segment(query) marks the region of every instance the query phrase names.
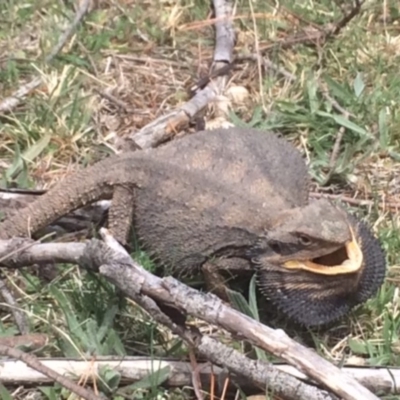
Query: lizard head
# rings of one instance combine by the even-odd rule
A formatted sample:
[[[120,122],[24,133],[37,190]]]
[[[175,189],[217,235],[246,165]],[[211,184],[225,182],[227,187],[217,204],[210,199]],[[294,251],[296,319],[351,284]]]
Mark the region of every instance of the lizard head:
[[[266,236],[261,238],[257,246],[251,251],[252,259],[256,266],[259,284],[262,291],[278,308],[291,318],[304,325],[311,326],[326,324],[344,315],[357,305],[364,302],[376,293],[383,282],[386,268],[385,257],[378,241],[364,224],[327,200],[322,199],[301,208],[296,208],[283,212],[277,216]]]

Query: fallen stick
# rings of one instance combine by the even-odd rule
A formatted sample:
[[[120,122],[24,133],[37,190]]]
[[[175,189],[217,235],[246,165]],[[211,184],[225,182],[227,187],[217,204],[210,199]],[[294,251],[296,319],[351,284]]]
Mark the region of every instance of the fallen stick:
[[[211,69],[211,75],[215,74],[218,76],[209,82],[204,88],[198,90],[191,99],[180,107],[166,115],[161,116],[138,131],[129,134],[127,139],[142,149],[146,148],[155,147],[161,143],[171,138],[190,122],[195,116],[215,99],[219,93],[223,93],[225,86],[226,74],[217,74],[218,70],[222,70],[227,71],[226,66],[232,63],[235,40],[235,36],[232,21],[232,6],[229,1],[221,0],[213,0],[213,5],[215,16],[215,47]]]
[[[378,400],[377,397],[353,378],[343,373],[336,367],[318,355],[315,351],[306,348],[293,340],[282,330],[274,330],[227,306],[213,294],[204,294],[186,286],[172,277],[159,278],[151,274],[130,258],[124,249],[108,234],[106,229],[102,228],[100,233],[106,243],[94,239],[89,242],[80,264],[98,267],[101,274],[117,286],[127,297],[134,299],[138,293],[145,295],[162,304],[177,308],[182,312],[223,328],[239,338],[245,339],[254,345],[284,360],[312,378],[337,395],[345,400]]]
[[[248,359],[245,355],[204,335],[197,331],[189,330],[185,327],[177,326],[167,315],[163,313],[154,301],[145,295],[138,294],[132,299],[148,312],[155,321],[165,325],[187,342],[190,348],[194,349],[207,359],[216,364],[224,367],[234,374],[244,377],[260,389],[265,390],[266,384],[269,389],[287,399],[300,400],[336,400],[331,395],[313,386],[305,384],[292,376],[280,372],[270,364],[261,360],[257,361]],[[0,241],[0,263],[4,266],[15,268],[37,263],[42,264],[49,261],[67,263],[78,263],[83,259],[88,260],[86,253],[89,245],[82,243],[58,243],[36,244],[27,239],[14,238],[8,241]],[[85,263],[84,268],[89,266]]]
[[[159,369],[170,368],[164,384],[169,387],[179,387],[191,385],[191,377],[192,373],[190,363],[173,359],[138,357],[126,356],[122,359],[117,357],[98,357],[94,360],[87,361],[79,359],[62,359],[38,358],[41,364],[57,372],[61,375],[69,376],[76,381],[87,371],[89,362],[92,370],[97,371],[104,366],[116,371],[121,374],[121,379],[124,383],[129,384],[142,380]],[[400,395],[400,368],[370,367],[363,367],[343,366],[340,370],[352,376],[359,382],[375,393],[383,395]],[[0,370],[0,380],[3,384],[22,385],[29,384],[40,385],[53,381],[49,377],[31,368],[23,362],[18,360],[3,360]],[[210,377],[213,373],[217,381],[226,374],[225,370],[217,366],[212,366],[207,362],[198,362],[198,368],[202,383],[205,387],[210,384]],[[306,381],[311,382],[309,378],[292,366],[285,364],[273,364],[276,369]],[[235,383],[249,390],[254,389],[254,386],[246,377],[234,376]]]
[[[87,244],[82,243],[64,244],[66,243],[37,244],[27,249],[19,255],[14,253],[12,259],[1,261],[12,267],[33,262],[32,256],[36,251],[36,256],[41,257],[42,262],[48,261],[50,256],[55,262],[73,262],[78,260],[80,265],[94,269],[99,268],[100,272],[112,282],[130,298],[135,298],[139,294],[147,296],[159,303],[179,309],[183,312],[224,328],[239,338],[244,339],[282,359],[295,367],[345,400],[354,400],[361,399],[370,400],[378,398],[352,378],[343,373],[337,368],[311,350],[304,347],[289,338],[283,331],[272,329],[254,320],[227,306],[218,298],[211,294],[204,294],[188,287],[172,278],[158,278],[142,268],[117,246],[116,242],[106,235],[107,231],[103,228],[100,233],[106,238],[106,243],[94,239]],[[21,248],[21,243],[18,238],[7,241],[0,241],[0,257],[5,255],[13,248]],[[119,249],[117,252],[110,244]]]
[[[60,37],[57,43],[46,57],[45,60],[48,64],[57,56],[73,33],[87,12],[88,12],[91,0],[84,0],[80,2],[80,6],[75,15],[74,19],[68,28]],[[42,84],[42,77],[36,77],[29,82],[24,84],[10,96],[3,99],[0,103],[0,113],[6,113],[12,111],[21,101],[24,98],[31,92]]]
[[[34,355],[25,353],[20,350],[13,348],[0,344],[0,354],[3,355],[19,359],[29,366],[34,370],[39,371],[44,375],[48,377],[53,381],[57,382],[72,392],[76,394],[80,397],[86,400],[104,400],[104,396],[98,396],[89,389],[84,388],[67,378],[63,376],[59,373],[45,365],[36,357]]]

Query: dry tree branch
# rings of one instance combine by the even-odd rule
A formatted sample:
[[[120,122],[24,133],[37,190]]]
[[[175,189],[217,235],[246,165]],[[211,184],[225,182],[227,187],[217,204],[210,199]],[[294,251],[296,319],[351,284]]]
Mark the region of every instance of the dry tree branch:
[[[84,399],[89,400],[101,400],[105,397],[96,396],[90,389],[83,388],[64,376],[44,365],[38,360],[38,358],[31,354],[25,353],[20,350],[13,348],[0,344],[0,354],[5,356],[12,357],[23,362],[33,369],[48,377],[57,382],[72,392]]]
[[[339,194],[334,194],[315,192],[311,192],[310,195],[311,198],[325,198],[329,199],[342,201],[351,205],[369,207],[371,207],[375,205],[386,211],[390,210],[397,213],[400,209],[400,202],[384,202],[386,201],[379,202],[375,202],[369,199],[359,199],[346,196]]]
[[[236,376],[247,378],[255,385],[261,389],[265,389],[266,385],[275,393],[288,399],[309,400],[334,400],[331,395],[312,386],[305,384],[293,377],[280,372],[272,365],[262,361],[251,360],[239,352],[226,346],[211,338],[203,335],[193,328],[191,330],[176,323],[160,309],[154,299],[137,291],[132,287],[130,297],[150,314],[154,320],[166,326],[174,333],[183,338],[190,348],[197,351],[207,359],[216,364],[223,366]],[[22,247],[24,239],[14,239],[7,241],[0,241],[0,256],[7,267],[16,268],[36,263],[41,264],[49,261],[77,263],[85,259],[85,267],[93,263],[85,254],[88,247],[83,243],[57,243],[37,244],[33,245],[29,242],[29,248],[17,254],[13,249]],[[131,263],[131,258],[127,255],[126,263]],[[10,258],[6,259],[8,254],[13,254]],[[140,277],[139,281],[144,278]],[[150,274],[149,276],[156,278]]]
[[[293,82],[299,79],[293,74],[268,59],[268,58],[260,56],[256,54],[248,54],[246,55],[242,55],[235,57],[234,61],[237,62],[249,61],[253,61],[260,62],[264,69],[266,71],[270,69],[281,75],[289,81]]]
[[[332,32],[332,35],[336,35],[353,19],[360,13],[364,0],[354,0],[354,4],[348,14],[344,14],[343,18],[337,23],[335,24],[335,28]]]
[[[212,80],[204,87],[200,90],[186,103],[177,109],[166,115],[160,117],[137,132],[130,133],[127,139],[133,142],[140,148],[146,148],[155,147],[159,144],[171,138],[186,125],[202,110],[215,99],[218,94],[223,92],[225,85],[225,73],[229,70],[229,67],[232,62],[235,39],[231,16],[232,12],[232,6],[229,0],[213,0],[214,11],[216,17],[215,22],[216,40],[213,61],[211,68],[211,76],[218,76]],[[224,74],[220,74],[222,69]]]
[[[329,165],[329,169],[326,175],[324,180],[321,184],[321,186],[325,186],[329,183],[336,168],[337,160],[340,151],[340,147],[346,128],[343,126],[341,126],[338,131],[332,151],[330,158]],[[323,96],[328,103],[335,109],[342,114],[345,119],[349,120],[349,117],[353,115],[342,107],[336,100],[331,97],[328,90],[319,82],[319,87]]]
[[[98,370],[103,367],[107,367],[120,373],[122,380],[129,384],[139,381],[154,372],[154,366],[160,369],[168,367],[170,371],[164,384],[169,387],[190,386],[192,378],[191,367],[190,363],[172,358],[153,358],[130,356],[125,356],[122,361],[119,357],[111,356],[98,356],[91,363],[93,369]],[[340,370],[350,375],[373,392],[378,392],[382,395],[400,395],[400,368],[372,367],[361,367],[344,365]],[[33,369],[20,360],[2,360],[2,365],[0,371],[0,380],[3,384],[24,385],[41,385],[52,381],[52,379]],[[51,369],[57,371],[61,375],[68,375],[72,377],[79,377],[87,371],[88,361],[72,358],[37,358],[41,363]],[[198,362],[198,369],[202,385],[206,387],[211,385],[211,374],[215,374],[217,382],[226,375],[226,371],[222,368],[212,365],[208,362]],[[230,376],[235,382],[246,391],[254,388],[254,383],[258,378],[261,384],[266,382],[262,380],[263,375],[262,368],[253,359],[254,371],[259,378],[255,377],[251,383],[248,378],[237,375]],[[272,364],[275,368],[299,379],[312,383],[310,379],[292,366],[285,364]],[[243,369],[247,371],[247,365],[243,363]],[[242,359],[236,361],[240,363]],[[243,357],[245,355],[238,353]]]
[[[25,335],[29,333],[29,324],[27,316],[18,306],[18,304],[10,290],[8,288],[4,280],[5,279],[0,278],[0,294],[4,301],[5,305],[2,305],[3,308],[7,307],[11,311],[20,334]],[[10,252],[9,253],[7,248],[6,251],[7,257],[14,254],[24,248],[30,247],[31,244],[26,244],[32,241],[30,240],[26,240],[22,239],[22,241],[27,246],[21,246],[20,250],[16,250],[18,244],[21,243],[21,240],[16,239]],[[0,264],[2,259],[0,254]]]
[[[334,23],[327,24],[323,27],[314,24],[310,24],[301,31],[293,35],[291,35],[283,39],[278,40],[273,43],[260,47],[261,52],[269,51],[278,48],[289,48],[295,45],[300,44],[314,45],[315,44],[321,45],[331,38],[338,35],[360,12],[364,1],[358,0],[354,0],[354,4],[349,13],[345,14],[341,20]],[[297,19],[301,17],[296,15]],[[289,10],[285,9],[286,13]]]
[[[288,337],[284,331],[272,329],[258,322],[227,306],[213,294],[202,294],[195,290],[190,288],[173,278],[169,277],[163,279],[155,277],[146,271],[133,261],[122,247],[108,234],[106,229],[102,228],[100,232],[107,246],[97,240],[92,240],[89,244],[81,263],[99,267],[100,273],[106,277],[130,298],[135,298],[138,293],[151,297],[156,301],[176,308],[183,312],[217,325],[263,349],[283,359],[325,386],[335,394],[346,400],[357,400],[361,398],[365,400],[377,400],[378,398],[352,378],[345,375],[337,368],[319,356],[313,351],[305,348]]]
[[[55,58],[65,45],[87,12],[88,12],[91,0],[82,0],[73,20],[68,28],[60,37],[57,43],[45,58],[46,63],[50,63]],[[10,96],[4,99],[0,103],[0,113],[7,113],[13,110],[21,101],[24,98],[31,92],[37,88],[42,84],[42,77],[37,77],[23,85]]]
[[[10,310],[13,316],[19,332],[23,335],[27,334],[29,331],[29,323],[26,314],[21,310],[19,308],[18,304],[13,295],[8,288],[5,283],[4,279],[0,279],[0,293],[6,305],[8,310]]]
[[[7,113],[13,110],[19,104],[21,100],[25,97],[31,92],[41,85],[42,81],[42,77],[37,77],[29,82],[23,85],[10,96],[3,99],[0,103],[0,113]]]
[[[18,347],[22,346],[31,350],[36,350],[44,346],[48,343],[48,335],[41,333],[34,333],[30,334],[13,336],[4,336],[0,337],[0,344],[9,347],[13,348],[14,347]],[[1,378],[0,376],[0,381],[2,381]]]
[[[174,307],[185,313],[204,320],[209,323],[217,325],[284,360],[292,365],[329,389],[335,394],[346,400],[378,400],[378,398],[352,378],[344,374],[337,368],[311,350],[304,347],[289,338],[284,331],[272,329],[254,320],[227,306],[213,294],[202,294],[193,289],[187,287],[180,282],[170,277],[162,279],[154,276],[143,269],[136,263],[127,254],[107,232],[103,227],[100,232],[108,247],[102,242],[93,239],[87,247],[87,251],[81,261],[85,265],[99,266],[99,272],[117,286],[126,296],[134,299],[138,293],[148,296],[160,303]]]
[[[329,165],[329,169],[326,175],[324,180],[321,184],[322,187],[328,185],[336,168],[337,160],[340,150],[340,146],[342,142],[346,129],[344,126],[341,126],[338,131],[332,151],[330,158]],[[330,104],[332,108],[341,113],[343,117],[348,121],[351,117],[355,117],[354,115],[340,105],[335,99],[331,97],[329,91],[326,86],[318,80],[318,86],[325,100]]]
[[[128,136],[129,140],[134,142],[140,148],[144,148],[155,147],[159,144],[171,138],[184,126],[200,111],[206,107],[223,90],[225,74],[232,67],[235,38],[232,23],[230,2],[223,0],[213,0],[215,13],[216,41],[214,56],[214,60],[209,77],[196,85],[201,87],[208,81],[207,85],[196,93],[194,97],[182,106],[166,115],[162,116],[144,127],[140,131],[132,133]],[[260,52],[276,46],[285,47],[301,43],[310,43],[319,42],[335,31],[336,35],[339,31],[336,25],[331,24],[328,28],[318,30],[306,31],[301,34],[277,42],[266,48],[260,48]],[[264,58],[261,61],[264,68],[272,68],[289,80],[294,81],[294,76],[282,68],[277,66],[269,60]],[[345,23],[340,21],[340,30],[356,15],[352,15],[352,17],[346,19]],[[257,61],[259,60],[259,56],[244,56],[236,58],[239,61],[244,58],[249,57]],[[212,81],[211,78],[217,76],[220,77]]]

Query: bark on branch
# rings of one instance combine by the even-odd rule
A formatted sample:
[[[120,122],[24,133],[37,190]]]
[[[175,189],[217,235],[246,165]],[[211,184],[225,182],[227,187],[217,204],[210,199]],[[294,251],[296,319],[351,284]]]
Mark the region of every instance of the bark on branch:
[[[32,244],[29,240],[26,247],[19,238],[8,241],[0,241],[0,258],[3,265],[16,268],[20,265],[26,265],[36,263],[45,263],[50,260],[64,262],[77,262],[87,268],[98,270],[120,288],[126,295],[145,307],[156,320],[163,323],[182,336],[206,357],[219,365],[225,366],[234,373],[243,375],[245,371],[257,371],[261,368],[273,367],[258,361],[259,365],[248,369],[239,368],[228,354],[234,350],[225,348],[221,350],[224,357],[216,357],[217,351],[209,351],[212,347],[207,337],[190,335],[184,327],[175,325],[166,315],[161,313],[157,303],[175,308],[187,315],[192,315],[213,324],[221,326],[239,338],[245,339],[281,358],[297,368],[338,395],[345,399],[363,398],[367,400],[377,399],[373,394],[312,351],[303,347],[292,340],[282,331],[269,328],[236,311],[225,305],[214,295],[200,293],[171,278],[159,278],[151,274],[135,263],[103,228],[100,232],[107,243],[94,239],[86,243]],[[296,390],[296,397],[286,397],[301,399],[332,399],[332,395],[316,390],[312,397],[309,387],[297,380],[292,381],[293,385],[282,385],[273,369],[266,369],[267,373],[263,377],[270,387],[280,392],[284,390]],[[254,382],[261,383],[252,376],[246,376]],[[22,252],[15,251],[25,247]],[[285,377],[285,382],[289,383],[288,377]]]
[[[192,374],[191,365],[187,362],[174,359],[162,358],[133,357],[127,356],[122,360],[118,357],[98,357],[94,360],[87,361],[79,359],[38,358],[39,362],[49,368],[57,371],[61,375],[75,377],[76,380],[87,372],[88,364],[94,372],[105,366],[121,373],[121,380],[129,384],[139,381],[150,375],[156,370],[168,367],[169,371],[165,385],[169,387],[178,387],[191,385]],[[343,366],[342,371],[352,376],[373,392],[378,392],[383,395],[400,395],[400,370],[396,368]],[[49,377],[36,370],[31,368],[23,362],[18,360],[2,360],[2,365],[0,371],[0,380],[3,384],[22,385],[40,385],[53,381]],[[198,369],[203,387],[210,386],[210,377],[213,373],[217,382],[222,380],[227,371],[217,366],[212,366],[207,362],[198,362]],[[284,372],[311,383],[308,377],[290,365],[284,364],[273,364],[276,369]],[[250,390],[254,387],[247,377],[233,376],[233,380],[245,390]]]
[[[262,361],[251,360],[239,352],[209,337],[202,335],[197,331],[176,324],[166,315],[160,309],[151,296],[140,293],[139,287],[131,286],[130,297],[147,311],[156,321],[165,325],[185,340],[188,345],[212,362],[226,368],[237,377],[243,377],[264,391],[266,386],[275,393],[286,399],[311,400],[335,400],[333,396],[313,386],[306,384],[287,374],[280,372],[272,365]],[[64,243],[32,244],[30,240],[18,239],[8,241],[0,241],[0,260],[6,266],[14,268],[36,263],[44,264],[50,260],[60,262],[78,262],[85,267],[96,270],[100,260],[96,254],[98,245],[103,250],[102,255],[108,254],[107,259],[111,259],[115,262],[114,256],[118,255],[118,262],[129,266],[131,262],[130,256],[125,253],[116,252],[103,243],[96,240],[88,243]],[[201,382],[193,382],[194,387]],[[139,281],[146,277],[138,276]]]
[[[56,57],[65,45],[68,40],[72,35],[89,9],[91,1],[89,0],[84,0],[80,2],[80,6],[77,10],[73,21],[64,33],[60,37],[57,43],[46,57],[45,60],[48,64]],[[23,85],[10,96],[4,99],[0,103],[0,113],[7,113],[13,110],[21,101],[23,99],[42,84],[42,77],[36,77],[29,82]]]
[[[235,42],[235,37],[232,22],[232,6],[230,1],[224,0],[213,0],[214,11],[216,16],[215,29],[216,33],[215,38],[215,47],[212,66],[210,75],[217,75],[216,79],[210,79],[207,85],[199,90],[189,101],[177,109],[166,115],[160,117],[137,132],[130,133],[128,139],[141,148],[146,148],[155,147],[159,144],[171,138],[191,121],[195,115],[205,108],[210,103],[224,90],[226,78],[225,74],[219,75],[218,70],[226,71],[225,66],[232,64],[233,53]]]
[[[224,304],[220,299],[211,294],[204,294],[186,286],[171,277],[161,279],[150,274],[133,261],[125,251],[116,243],[114,239],[106,234],[107,231],[103,227],[102,236],[106,243],[95,240],[91,241],[82,260],[84,264],[88,261],[93,266],[99,267],[99,271],[112,282],[130,298],[135,298],[138,293],[148,296],[160,303],[177,308],[183,312],[224,328],[239,338],[242,338],[284,360],[312,378],[345,400],[377,400],[378,398],[355,380],[343,373],[337,368],[319,356],[312,350],[305,348],[288,337],[284,331],[272,329],[248,317]]]
[[[111,281],[129,297],[142,303],[148,300],[178,309],[183,313],[194,316],[208,322],[222,327],[239,338],[244,339],[284,360],[342,398],[348,400],[363,399],[367,400],[378,399],[373,394],[351,377],[346,375],[337,368],[319,356],[312,350],[305,348],[288,337],[283,331],[272,329],[254,320],[227,306],[219,299],[211,294],[204,294],[188,287],[172,278],[158,278],[142,268],[130,258],[128,254],[108,235],[106,230],[102,228],[101,233],[106,243],[94,239],[86,244],[74,243],[72,251],[68,248],[71,244],[62,243],[58,244],[39,244],[26,249],[21,255],[21,260],[15,253],[12,259],[2,261],[8,265],[15,267],[23,260],[23,265],[34,262],[31,255],[36,254],[42,262],[46,260],[45,256],[68,263],[67,257],[71,257],[69,261],[74,261],[87,268],[98,270]],[[13,245],[4,241],[0,243],[0,256]],[[57,257],[57,252],[63,255]],[[175,326],[176,330],[183,328]]]
[[[59,373],[45,365],[41,363],[39,359],[33,355],[25,353],[20,350],[13,348],[0,344],[0,354],[3,355],[15,358],[22,361],[33,369],[37,371],[46,376],[52,380],[57,382],[72,392],[76,394],[80,397],[86,400],[105,400],[103,396],[97,396],[92,390],[84,388],[67,378],[63,376]]]

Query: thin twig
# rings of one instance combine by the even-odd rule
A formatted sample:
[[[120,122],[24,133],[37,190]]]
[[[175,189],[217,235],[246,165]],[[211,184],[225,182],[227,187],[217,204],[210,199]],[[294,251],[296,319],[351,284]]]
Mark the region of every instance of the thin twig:
[[[240,62],[248,60],[256,61],[260,58],[262,64],[265,70],[271,69],[284,77],[288,80],[292,82],[297,80],[296,76],[285,69],[274,63],[267,58],[265,57],[259,56],[256,54],[251,54],[249,55],[243,55],[236,57],[235,58],[234,62]]]
[[[349,14],[345,15],[344,16],[336,25],[335,29],[332,31],[332,35],[337,35],[354,17],[358,15],[364,2],[365,1],[355,0],[354,5],[351,10]]]
[[[25,353],[20,350],[3,345],[0,344],[0,354],[6,356],[14,358],[22,361],[30,367],[35,370],[52,379],[60,384],[72,392],[84,399],[89,400],[101,400],[105,397],[100,397],[96,395],[89,389],[84,388],[78,385],[69,379],[59,374],[55,371],[44,365],[32,354]]]
[[[333,108],[340,113],[346,116],[347,118],[352,117],[354,118],[355,116],[347,110],[340,105],[335,99],[331,97],[328,90],[325,85],[320,82],[318,82],[321,93],[325,99],[332,107]]]
[[[29,323],[26,314],[19,308],[18,304],[13,295],[7,287],[3,279],[0,278],[0,293],[8,307],[7,307],[11,312],[13,316],[17,326],[20,334],[25,335],[29,333]]]
[[[204,400],[204,397],[202,393],[201,382],[199,371],[199,368],[194,352],[192,348],[189,348],[188,353],[189,351],[189,357],[192,370],[192,383],[197,400]]]
[[[127,105],[126,103],[112,95],[111,94],[104,91],[100,91],[99,89],[95,88],[93,90],[102,97],[108,100],[120,108],[125,112],[128,113],[132,113],[134,110]]]
[[[325,177],[324,181],[321,184],[321,186],[325,186],[329,183],[336,168],[337,161],[339,154],[341,145],[346,129],[344,126],[341,126],[338,131],[332,151],[330,158],[329,165],[329,170]],[[335,109],[342,114],[345,119],[349,120],[350,116],[354,117],[355,116],[342,107],[335,99],[331,97],[327,88],[318,80],[318,87],[320,88],[322,95],[329,104]]]
[[[355,0],[354,5],[349,13],[346,15],[339,21],[335,23],[331,23],[327,24],[323,27],[312,24],[308,24],[308,26],[299,33],[289,36],[284,39],[278,40],[273,43],[263,46],[259,49],[263,52],[278,48],[288,48],[298,44],[307,44],[311,45],[316,43],[320,45],[332,37],[338,35],[344,27],[348,25],[360,12],[363,1]]]
[[[249,4],[252,20],[254,32],[254,41],[255,49],[257,57],[256,59],[257,63],[257,68],[259,84],[259,95],[261,96],[261,100],[264,111],[267,112],[267,108],[266,105],[264,92],[263,88],[262,65],[261,61],[262,61],[260,50],[259,39],[259,37],[257,29],[257,24],[254,15],[254,10],[252,2],[251,1],[247,4]]]
[[[60,37],[57,43],[45,58],[46,63],[50,63],[55,58],[65,45],[67,41],[72,35],[75,30],[88,10],[91,2],[91,0],[82,0],[80,6],[76,13],[73,21],[65,32]],[[24,98],[31,92],[40,86],[43,82],[42,77],[36,77],[29,82],[23,85],[10,96],[3,99],[0,103],[0,113],[6,113],[12,111],[20,102]]]
[[[329,170],[325,177],[324,181],[321,184],[321,186],[325,186],[329,183],[336,168],[336,165],[340,150],[340,146],[345,132],[345,129],[342,125],[338,131],[332,151],[330,158],[329,165]]]
[[[197,114],[208,106],[225,87],[226,75],[221,75],[216,78],[211,80],[203,89],[199,90],[189,101],[170,113],[162,116],[141,129],[140,131],[128,134],[128,140],[133,142],[142,149],[154,147],[163,142],[170,139],[185,127]],[[215,14],[215,47],[211,71],[218,71],[221,69],[226,72],[231,68],[226,66],[231,64],[233,59],[233,52],[235,41],[235,36],[232,21],[232,6],[229,1],[221,0],[213,0],[213,6]],[[212,72],[212,75],[218,75],[220,72]]]
[[[359,206],[372,206],[376,205],[384,209],[392,209],[398,211],[400,208],[400,202],[376,202],[372,200],[366,199],[358,199],[346,196],[339,194],[331,194],[315,192],[311,192],[309,197],[316,198],[325,198],[335,200],[340,200],[349,204]]]
[[[48,64],[55,58],[65,45],[68,40],[72,35],[81,21],[88,11],[92,0],[80,0],[80,6],[77,10],[72,22],[65,32],[61,34],[57,43],[46,57],[45,59]]]
[[[17,326],[20,334],[25,335],[29,333],[29,324],[28,319],[24,311],[20,310],[18,304],[13,295],[9,290],[6,285],[3,279],[0,279],[0,293],[4,301],[7,305],[11,312],[13,316]],[[14,246],[14,250],[10,250],[6,251],[7,257],[11,257],[19,251],[23,251],[24,249],[29,248],[32,244],[32,240],[23,241],[24,245],[20,246],[18,245],[22,241],[17,238],[11,241],[15,243]],[[2,260],[2,258],[0,254],[0,264]],[[20,250],[16,251],[17,247]]]

